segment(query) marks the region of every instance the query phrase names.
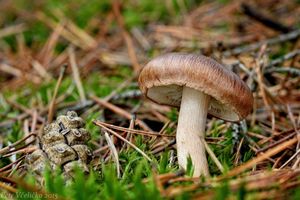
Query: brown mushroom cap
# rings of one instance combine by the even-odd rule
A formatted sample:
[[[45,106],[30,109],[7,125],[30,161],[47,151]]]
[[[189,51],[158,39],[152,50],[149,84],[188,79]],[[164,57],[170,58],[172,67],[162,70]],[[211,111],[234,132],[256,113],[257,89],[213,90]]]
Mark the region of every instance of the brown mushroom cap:
[[[147,98],[159,104],[168,105],[175,107],[180,107],[183,86],[192,88],[211,96],[210,104],[208,108],[208,113],[216,117],[229,121],[238,121],[243,119],[251,112],[253,104],[253,97],[249,88],[237,75],[214,60],[204,56],[195,54],[177,53],[170,53],[155,58],[148,63],[141,71],[138,82],[141,90]]]

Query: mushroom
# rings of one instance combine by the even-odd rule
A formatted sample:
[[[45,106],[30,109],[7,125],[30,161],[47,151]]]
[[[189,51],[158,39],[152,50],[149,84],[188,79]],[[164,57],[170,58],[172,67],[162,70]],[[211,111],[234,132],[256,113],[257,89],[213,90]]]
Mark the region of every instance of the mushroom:
[[[209,176],[208,166],[206,156],[205,147],[202,141],[205,139],[205,129],[207,114],[228,121],[238,121],[243,119],[251,112],[253,103],[252,93],[245,83],[235,74],[214,60],[204,56],[195,54],[179,53],[170,53],[155,58],[148,63],[141,71],[138,80],[140,89],[145,96],[156,103],[180,108],[176,136],[178,162],[181,167],[186,169],[188,157],[190,157],[194,167],[194,178],[202,175]]]

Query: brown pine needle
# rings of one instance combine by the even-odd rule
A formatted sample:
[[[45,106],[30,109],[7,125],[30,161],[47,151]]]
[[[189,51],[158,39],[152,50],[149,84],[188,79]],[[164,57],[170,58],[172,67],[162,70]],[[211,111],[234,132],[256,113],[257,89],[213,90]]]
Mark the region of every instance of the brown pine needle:
[[[53,9],[53,14],[57,16],[55,17],[61,20],[66,22],[66,29],[69,30],[69,31],[80,39],[82,43],[84,43],[90,48],[95,48],[97,44],[96,40],[85,31],[79,27],[72,21],[67,18],[61,10],[58,9],[54,10]]]
[[[105,138],[110,149],[113,157],[115,161],[117,170],[117,177],[120,178],[121,178],[120,166],[118,153],[116,148],[112,140],[108,134],[106,130],[105,129],[104,134]]]
[[[133,66],[134,70],[134,71],[137,75],[141,69],[141,67],[138,61],[137,57],[133,43],[132,39],[129,33],[126,31],[125,26],[124,20],[121,14],[120,9],[120,3],[118,0],[114,0],[112,4],[113,11],[116,18],[118,24],[121,30],[122,35],[126,43],[127,48],[129,56]]]
[[[117,126],[110,124],[97,120],[97,123],[99,123],[103,125],[112,129],[118,130],[120,131],[129,132],[135,134],[148,136],[152,136],[157,137],[155,136],[168,137],[173,138],[176,136],[172,135],[168,135],[154,132],[139,130],[132,129],[130,128],[126,128],[118,126]]]
[[[260,162],[271,157],[271,156],[275,155],[280,152],[292,145],[296,143],[298,141],[296,137],[295,137],[291,139],[283,143],[282,143],[275,147],[262,154],[261,154],[255,158],[239,166],[228,172],[225,176],[219,178],[228,178],[234,176],[235,176],[248,169],[256,165]]]
[[[0,188],[2,188],[2,189],[12,193],[16,193],[17,191],[17,189],[9,185],[2,182],[0,182]]]
[[[131,114],[125,110],[119,107],[115,106],[115,105],[105,101],[93,95],[91,97],[92,101],[93,100],[100,105],[103,106],[108,109],[123,117],[124,117],[129,120],[131,119]],[[136,123],[142,128],[145,130],[150,131],[152,130],[141,120],[137,119],[136,118]]]
[[[16,24],[18,25],[13,25],[0,30],[0,38],[15,34],[20,33],[26,30],[26,26],[23,24]]]
[[[73,73],[73,77],[78,90],[81,101],[81,102],[85,102],[86,100],[86,96],[83,87],[80,77],[80,74],[77,63],[76,62],[74,50],[74,47],[70,46],[68,49],[68,51],[70,62],[71,68]]]
[[[287,165],[300,153],[300,148],[296,153],[285,162],[279,169],[282,169]]]
[[[41,50],[38,56],[38,60],[40,61],[42,66],[43,66],[47,69],[48,69],[50,61],[53,59],[54,51],[55,53],[55,48],[58,42],[59,37],[60,39],[61,32],[64,28],[63,29],[63,24],[58,24],[56,28],[54,28],[54,30]]]
[[[15,150],[4,155],[2,156],[4,157],[8,157],[14,155],[18,153],[22,153],[29,154],[36,150],[37,149],[39,148],[35,146],[30,146],[25,148],[24,148],[16,150]]]
[[[48,123],[51,123],[52,122],[55,110],[55,104],[56,98],[58,91],[58,90],[60,86],[65,72],[66,66],[65,64],[64,66],[62,66],[58,80],[55,87],[52,99],[49,106],[48,117]]]
[[[32,133],[23,138],[8,146],[1,149],[0,150],[0,155],[6,154],[8,152],[14,147],[15,147],[25,141],[29,138],[33,136],[35,137],[36,135],[36,133]]]
[[[262,68],[263,63],[261,63],[263,59],[263,57],[267,47],[266,45],[263,45],[260,50],[259,55],[259,56],[256,60],[256,64],[255,68],[258,79],[258,83],[259,87],[262,97],[264,103],[268,110],[270,108],[270,104],[268,99],[267,96],[265,89],[265,84],[263,83],[263,79]]]
[[[204,145],[207,152],[215,163],[218,168],[222,173],[224,172],[224,168],[221,163],[216,156],[209,146],[204,139],[201,138],[202,141]]]
[[[5,63],[1,63],[0,66],[0,71],[7,73],[16,77],[18,77],[22,76],[22,74],[21,70],[20,70],[9,65]]]
[[[83,49],[87,49],[91,48],[84,43],[77,37],[72,33],[64,27],[61,32],[61,36],[65,38],[65,39],[69,41],[76,46]],[[53,19],[52,19],[44,13],[39,11],[35,15],[37,19],[43,22],[48,26],[54,30],[55,30],[58,25],[59,27],[59,24],[64,24],[64,22],[57,22]]]
[[[152,161],[149,156],[148,156],[140,149],[129,141],[124,138],[114,131],[110,129],[99,123],[96,122],[98,121],[94,121],[94,124],[101,127],[102,128],[106,130],[115,136],[123,141],[129,145],[137,151],[142,155],[149,161],[152,162]]]
[[[41,77],[46,79],[46,81],[48,81],[52,79],[52,77],[46,70],[44,66],[42,66],[42,65],[39,61],[35,60],[33,60],[32,63],[33,68],[36,70]]]
[[[6,171],[8,169],[12,167],[14,167],[12,166],[19,162],[23,160],[25,157],[25,155],[22,156],[15,161],[1,168],[0,167],[0,172]]]

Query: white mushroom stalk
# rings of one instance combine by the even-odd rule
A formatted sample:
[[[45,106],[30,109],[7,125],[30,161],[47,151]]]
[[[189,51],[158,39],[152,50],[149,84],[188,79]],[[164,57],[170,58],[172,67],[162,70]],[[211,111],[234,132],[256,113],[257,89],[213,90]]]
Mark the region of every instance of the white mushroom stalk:
[[[196,90],[188,87],[184,87],[183,89],[180,109],[176,136],[178,161],[180,166],[186,169],[188,156],[190,157],[194,168],[194,177],[199,177],[200,175],[209,176],[209,172],[205,148],[201,138],[205,138],[205,128],[208,108],[210,97],[202,92]]]

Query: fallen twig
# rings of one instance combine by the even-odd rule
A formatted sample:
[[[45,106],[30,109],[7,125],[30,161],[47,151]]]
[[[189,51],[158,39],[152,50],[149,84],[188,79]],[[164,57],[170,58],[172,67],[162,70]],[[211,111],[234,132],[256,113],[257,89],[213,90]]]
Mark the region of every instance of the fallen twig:
[[[293,30],[293,28],[287,26],[280,23],[276,20],[272,19],[261,12],[260,12],[258,8],[255,8],[244,2],[241,6],[242,10],[245,14],[249,16],[253,19],[274,30],[279,31],[283,33],[287,33]]]
[[[263,44],[272,45],[276,44],[277,43],[285,42],[291,40],[297,39],[300,35],[300,29],[297,29],[297,30],[290,32],[286,34],[282,34],[276,37],[262,41],[261,41],[244,46],[235,48],[227,51],[223,52],[223,56],[237,55],[243,53],[256,50],[260,48]]]

